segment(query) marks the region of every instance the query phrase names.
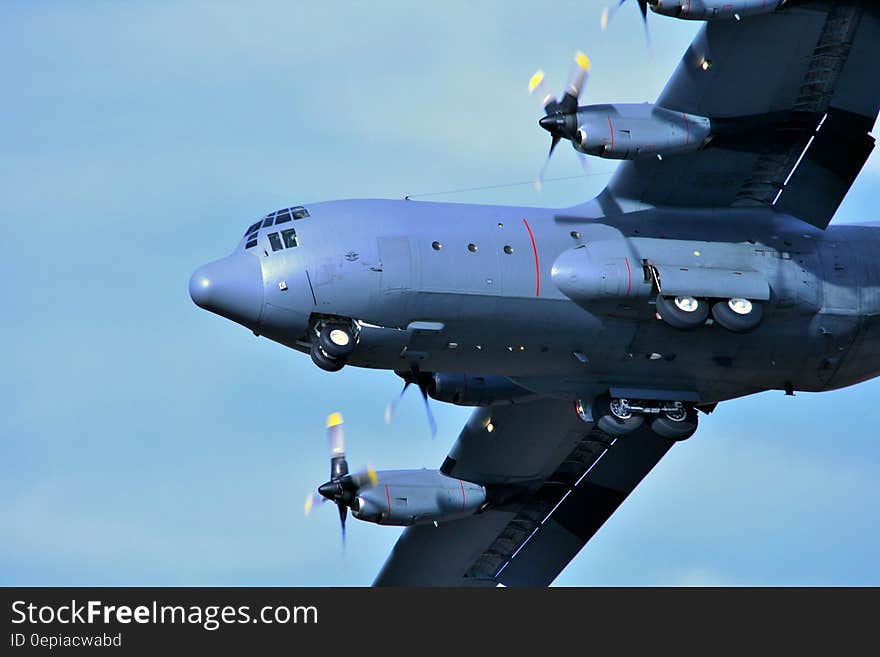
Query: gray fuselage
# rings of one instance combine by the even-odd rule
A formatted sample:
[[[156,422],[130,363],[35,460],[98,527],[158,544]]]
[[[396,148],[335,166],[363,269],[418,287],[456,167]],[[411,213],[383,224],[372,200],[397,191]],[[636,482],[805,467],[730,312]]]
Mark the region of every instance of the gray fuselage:
[[[823,231],[788,216],[763,209],[659,210],[604,216],[597,200],[566,210],[382,200],[352,200],[310,204],[308,218],[260,230],[256,245],[246,249],[244,238],[230,258],[259,260],[263,295],[247,320],[227,315],[265,337],[308,353],[315,323],[323,318],[353,319],[360,328],[357,348],[348,360],[350,365],[405,371],[415,362],[421,371],[501,375],[536,393],[575,399],[615,388],[692,391],[703,405],[768,389],[818,391],[851,385],[880,374],[880,227],[868,225],[832,226]],[[654,263],[698,283],[718,271],[760,278],[770,290],[761,326],[746,334],[733,333],[711,322],[692,331],[677,330],[657,319],[649,272]],[[556,259],[577,247],[625,253],[621,294],[575,301],[560,290],[554,279]],[[296,229],[297,246],[273,250],[267,235],[287,226]]]

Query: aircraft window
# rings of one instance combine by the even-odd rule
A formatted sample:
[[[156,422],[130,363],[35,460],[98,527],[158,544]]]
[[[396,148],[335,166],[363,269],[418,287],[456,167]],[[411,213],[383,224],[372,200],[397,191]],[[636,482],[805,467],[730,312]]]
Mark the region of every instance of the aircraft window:
[[[288,210],[279,211],[276,219],[276,224],[287,222],[291,220],[290,214]]]
[[[298,246],[298,242],[296,236],[295,229],[287,229],[289,230],[282,231],[281,235],[285,246],[289,248]]]
[[[291,212],[294,219],[300,219],[307,218],[310,216],[308,211],[302,206],[296,206],[298,207],[291,208]]]
[[[257,245],[257,241],[256,239],[252,239],[246,243],[245,248],[248,249],[253,247]]]
[[[513,253],[513,248],[509,245],[505,245],[503,248],[504,253],[509,255]]]
[[[270,215],[263,221],[262,226],[264,227],[268,227],[272,225],[273,221],[273,217],[274,216]]]
[[[270,242],[273,252],[276,251],[281,250],[283,247],[280,239],[278,233],[273,232],[268,234],[268,238]]]
[[[256,230],[261,226],[262,220],[259,221],[253,224],[245,231],[245,235],[252,232]]]
[[[442,249],[442,245],[439,241],[436,241],[432,242],[432,248],[437,251],[441,250]]]
[[[477,245],[473,243],[469,243],[467,248],[470,252],[475,253],[478,249]]]

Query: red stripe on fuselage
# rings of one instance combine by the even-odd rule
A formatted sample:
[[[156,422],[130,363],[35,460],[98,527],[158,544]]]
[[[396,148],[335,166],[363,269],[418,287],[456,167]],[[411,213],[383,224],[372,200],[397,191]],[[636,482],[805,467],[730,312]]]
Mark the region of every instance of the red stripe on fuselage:
[[[536,286],[535,297],[540,296],[540,268],[537,248],[534,236],[527,220],[523,217],[523,222],[527,230],[533,251],[535,268]]]

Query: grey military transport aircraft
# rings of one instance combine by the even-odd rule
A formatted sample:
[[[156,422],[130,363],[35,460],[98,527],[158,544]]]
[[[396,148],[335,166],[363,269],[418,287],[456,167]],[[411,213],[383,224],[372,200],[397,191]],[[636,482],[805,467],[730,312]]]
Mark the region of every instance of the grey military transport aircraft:
[[[655,104],[578,105],[590,62],[579,53],[566,92],[558,99],[545,92],[542,73],[529,84],[545,105],[539,125],[550,133],[552,148],[565,139],[581,154],[623,161],[602,193],[584,204],[564,209],[431,203],[406,200],[341,200],[280,209],[250,224],[232,255],[198,268],[189,284],[194,303],[310,357],[324,371],[353,366],[392,370],[432,399],[476,408],[439,470],[349,472],[342,443],[341,416],[330,416],[331,477],[314,498],[336,503],[343,525],[349,509],[360,520],[407,527],[375,581],[376,585],[549,585],[671,447],[695,433],[699,418],[724,401],[767,390],[821,391],[850,386],[880,373],[880,224],[828,225],[874,146],[871,131],[880,105],[880,3],[864,1],[639,0],[642,11],[705,22]]]

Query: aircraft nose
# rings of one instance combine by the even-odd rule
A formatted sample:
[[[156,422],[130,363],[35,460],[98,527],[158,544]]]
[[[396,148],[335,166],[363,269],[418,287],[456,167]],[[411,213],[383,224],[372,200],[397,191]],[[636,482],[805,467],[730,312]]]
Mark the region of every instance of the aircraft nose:
[[[259,259],[249,254],[236,254],[199,267],[192,275],[189,284],[189,293],[194,303],[198,306],[251,328],[255,327],[260,318],[264,298],[262,273]]]

